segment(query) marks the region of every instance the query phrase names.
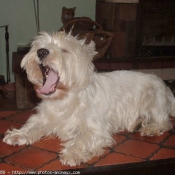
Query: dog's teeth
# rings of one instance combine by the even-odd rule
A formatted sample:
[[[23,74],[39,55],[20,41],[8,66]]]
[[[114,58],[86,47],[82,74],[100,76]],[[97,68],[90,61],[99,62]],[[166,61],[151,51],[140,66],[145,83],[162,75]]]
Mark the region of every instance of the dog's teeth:
[[[48,77],[50,70],[51,69],[47,67],[46,69],[45,76]]]

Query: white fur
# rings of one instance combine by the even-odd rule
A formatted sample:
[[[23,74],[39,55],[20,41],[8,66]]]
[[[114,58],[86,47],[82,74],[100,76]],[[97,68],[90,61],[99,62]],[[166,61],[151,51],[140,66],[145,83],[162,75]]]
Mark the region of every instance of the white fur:
[[[98,73],[94,71],[94,66],[92,62],[93,57],[96,53],[93,41],[86,45],[85,40],[78,40],[77,38],[63,32],[59,32],[52,35],[45,33],[41,33],[33,42],[31,50],[24,58],[21,65],[26,71],[29,79],[35,86],[36,89],[41,86],[43,81],[41,71],[38,66],[41,62],[51,68],[59,74],[60,80],[55,92],[49,95],[37,94],[43,100],[36,108],[38,114],[33,114],[21,129],[15,129],[7,131],[3,141],[11,145],[16,145],[31,144],[43,137],[52,134],[58,136],[63,142],[64,148],[60,153],[60,159],[63,164],[74,166],[82,162],[86,162],[93,157],[103,153],[103,148],[112,145],[113,141],[112,135],[121,130],[126,130],[132,132],[140,125],[140,129],[141,135],[159,135],[168,130],[172,127],[169,116],[175,116],[175,100],[169,88],[165,86],[161,79],[153,75],[129,71],[116,71],[108,73]],[[49,50],[50,54],[42,61],[37,57],[37,50],[41,48],[45,48]]]

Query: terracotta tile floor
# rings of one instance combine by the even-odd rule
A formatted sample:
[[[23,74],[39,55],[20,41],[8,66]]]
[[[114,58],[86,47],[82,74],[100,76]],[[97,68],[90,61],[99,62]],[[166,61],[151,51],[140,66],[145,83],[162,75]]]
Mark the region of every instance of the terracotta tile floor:
[[[160,136],[146,137],[142,137],[137,133],[131,133],[123,132],[114,136],[116,142],[112,148],[106,148],[105,152],[102,156],[94,158],[88,162],[75,167],[64,166],[60,163],[58,151],[61,149],[60,140],[57,138],[52,137],[43,139],[29,146],[11,146],[6,144],[2,142],[3,137],[6,130],[13,127],[18,128],[23,124],[34,111],[30,110],[15,110],[11,111],[0,111],[0,170],[6,171],[6,174],[12,174],[12,171],[43,171],[48,170],[52,171],[69,170],[74,170],[82,172],[82,171],[87,172],[104,170],[104,168],[109,166],[116,167],[120,165],[127,165],[131,166],[135,163],[139,164],[147,162],[153,162],[157,160],[171,160],[175,161],[175,137],[174,130],[167,132]],[[175,118],[172,118],[174,125],[175,127]]]

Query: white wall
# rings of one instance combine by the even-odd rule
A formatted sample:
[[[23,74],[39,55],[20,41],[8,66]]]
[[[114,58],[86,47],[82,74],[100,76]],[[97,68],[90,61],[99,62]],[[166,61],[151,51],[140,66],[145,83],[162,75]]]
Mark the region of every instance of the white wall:
[[[9,54],[10,60],[10,70],[11,82],[15,81],[14,80],[14,76],[12,72],[12,52],[17,51],[17,45],[20,43],[29,43],[34,37],[37,33],[36,29],[36,25],[34,11],[33,0],[0,0],[0,26],[5,25],[9,25],[9,44],[10,50]],[[76,16],[87,16],[95,20],[95,6],[96,0],[39,0],[40,10],[40,30],[50,32],[56,31],[62,26],[61,19],[61,11],[63,6],[70,8],[72,7],[76,7]],[[0,27],[0,75],[4,75],[6,78],[6,62],[5,41],[5,29]]]

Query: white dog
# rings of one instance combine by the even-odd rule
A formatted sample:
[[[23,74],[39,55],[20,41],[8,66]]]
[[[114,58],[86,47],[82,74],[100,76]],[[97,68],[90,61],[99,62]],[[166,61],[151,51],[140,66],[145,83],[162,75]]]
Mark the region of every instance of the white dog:
[[[42,98],[42,102],[36,107],[37,113],[32,115],[28,120],[26,124],[19,129],[8,130],[5,135],[3,141],[11,145],[16,145],[31,144],[45,136],[53,134],[59,137],[63,142],[64,148],[60,153],[60,159],[63,164],[74,166],[82,162],[86,162],[93,157],[101,155],[104,147],[110,147],[113,143],[113,134],[122,130],[126,130],[132,132],[139,128],[141,135],[151,136],[152,135],[159,135],[173,127],[168,116],[175,116],[175,99],[169,88],[164,85],[163,81],[154,75],[146,74],[130,71],[116,71],[109,73],[98,73],[94,71],[94,67],[92,60],[96,53],[93,41],[87,44],[85,40],[79,40],[71,35],[64,32],[59,32],[52,35],[43,32],[35,39],[29,52],[24,58],[21,63],[22,68],[26,70],[29,80],[34,84],[37,95]]]

